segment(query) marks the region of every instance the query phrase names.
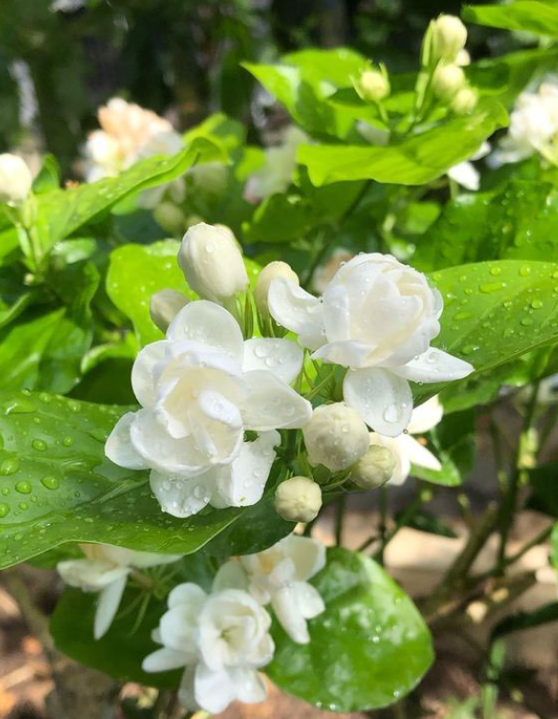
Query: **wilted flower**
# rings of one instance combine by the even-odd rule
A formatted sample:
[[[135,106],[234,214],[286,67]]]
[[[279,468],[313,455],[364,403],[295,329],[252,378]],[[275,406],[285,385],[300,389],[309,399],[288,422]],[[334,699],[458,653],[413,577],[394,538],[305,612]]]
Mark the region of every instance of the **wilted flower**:
[[[308,523],[315,519],[322,505],[322,494],[320,485],[307,477],[297,476],[282,482],[276,490],[274,505],[277,512],[281,517],[289,521]]]
[[[344,382],[344,397],[347,404],[358,412],[369,426],[387,436],[398,436],[411,420],[412,398],[409,380],[427,383],[460,379],[474,371],[470,364],[438,349],[431,348],[430,343],[440,332],[439,318],[443,309],[443,301],[439,291],[430,287],[425,276],[412,268],[402,264],[391,255],[360,254],[341,267],[327,287],[321,300],[287,280],[277,279],[272,282],[269,293],[269,310],[278,323],[298,334],[300,343],[314,351],[313,358],[348,367]]]
[[[438,459],[419,441],[413,435],[422,435],[435,427],[441,420],[443,416],[443,408],[437,397],[433,397],[425,403],[414,409],[406,432],[394,438],[386,437],[373,432],[370,436],[372,445],[379,445],[390,450],[395,460],[395,465],[388,483],[393,486],[403,484],[411,472],[411,465],[415,465],[429,470],[440,471],[442,467]]]
[[[232,298],[238,293],[245,291],[248,284],[248,276],[240,250],[231,231],[226,228],[210,225],[202,222],[189,228],[184,237],[178,255],[178,263],[184,274],[188,285],[201,297],[219,303],[223,303]]]
[[[299,145],[310,143],[309,137],[297,127],[293,126],[285,131],[284,138],[281,144],[266,149],[263,167],[250,176],[245,189],[245,198],[250,201],[259,201],[273,194],[284,192],[290,184],[296,167],[296,156]]]
[[[250,593],[262,604],[270,603],[279,621],[292,640],[300,644],[308,643],[310,639],[306,620],[316,617],[326,609],[321,594],[307,581],[324,568],[326,561],[325,548],[323,544],[309,537],[302,537],[292,534],[269,549],[259,553],[241,557],[239,561],[248,574]]]
[[[0,201],[12,205],[20,205],[25,201],[31,192],[32,184],[32,177],[29,168],[23,159],[15,155],[6,153],[0,155]]]
[[[180,555],[168,555],[134,551],[129,549],[105,544],[87,544],[81,546],[86,558],[58,562],[57,570],[66,584],[79,588],[86,592],[98,592],[99,596],[94,623],[94,637],[99,640],[108,630],[118,610],[125,589],[128,576],[133,569],[142,569],[174,562],[180,559]]]
[[[249,703],[262,701],[266,695],[265,686],[257,671],[271,661],[275,647],[269,633],[271,619],[265,609],[247,592],[236,588],[224,588],[220,580],[221,589],[208,595],[198,586],[190,583],[178,585],[169,595],[168,608],[152,638],[164,646],[144,659],[143,667],[146,672],[157,672],[186,666],[179,692],[179,702],[190,710],[202,709],[212,713],[222,712],[234,699]]]
[[[355,410],[341,402],[330,404],[323,404],[315,409],[310,420],[302,429],[309,460],[312,465],[321,464],[334,472],[348,468],[358,460],[366,451],[369,445],[369,434],[365,422]]]
[[[244,342],[240,328],[234,318],[223,307],[207,301],[196,301],[185,306],[170,324],[166,339],[146,346],[138,355],[132,371],[132,387],[143,409],[125,414],[118,422],[106,443],[105,453],[115,463],[131,469],[151,468],[151,486],[165,511],[179,517],[191,516],[209,503],[216,507],[252,505],[260,499],[274,458],[273,446],[280,442],[276,428],[300,428],[311,417],[311,404],[288,386],[302,370],[302,351],[290,340],[254,338]],[[254,442],[243,442],[246,429],[261,433]]]
[[[558,132],[558,85],[543,82],[536,93],[525,92],[520,95],[510,116],[510,123],[507,135],[502,139],[498,148],[491,158],[495,164],[500,164],[520,161],[538,152],[547,158],[553,159],[554,150],[553,146]]]

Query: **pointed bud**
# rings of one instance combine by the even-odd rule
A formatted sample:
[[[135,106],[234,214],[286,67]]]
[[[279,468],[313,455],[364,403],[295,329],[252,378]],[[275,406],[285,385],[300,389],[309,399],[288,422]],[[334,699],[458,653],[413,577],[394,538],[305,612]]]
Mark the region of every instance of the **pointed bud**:
[[[199,223],[188,230],[183,239],[178,255],[178,263],[184,274],[188,284],[201,298],[208,299],[221,304],[232,298],[238,293],[245,291],[248,284],[248,278],[242,255],[231,231],[220,227]]]
[[[460,19],[456,16],[441,14],[438,18],[431,23],[432,39],[432,51],[434,60],[444,60],[448,62],[453,62],[457,59],[458,54],[465,46],[467,38],[467,32],[466,28]]]
[[[465,87],[458,91],[451,101],[451,108],[457,115],[464,115],[474,110],[478,101],[478,95],[473,89]]]
[[[374,102],[380,101],[384,99],[389,95],[391,90],[389,80],[385,69],[376,70],[371,68],[362,72],[359,78],[354,83],[356,91],[362,99]]]
[[[255,288],[254,297],[257,308],[263,318],[266,319],[270,316],[268,306],[268,295],[270,286],[272,281],[279,278],[286,279],[299,285],[299,279],[297,275],[287,263],[280,261],[273,261],[263,268],[258,277]]]
[[[171,289],[164,289],[155,293],[151,296],[149,310],[151,319],[154,323],[165,334],[171,322],[178,313],[189,301],[183,294]]]
[[[320,486],[309,478],[298,476],[282,482],[277,489],[275,495],[275,508],[278,514],[285,520],[307,523],[315,519],[322,505],[322,496]]]
[[[363,489],[375,489],[385,484],[391,477],[395,468],[395,458],[390,449],[384,446],[373,444],[352,468],[350,479],[358,486]]]
[[[330,470],[336,472],[347,468],[354,464],[367,451],[370,441],[368,428],[357,412],[341,402],[319,406],[314,411],[312,417],[302,430],[308,454],[309,461],[314,465],[321,464]]]
[[[0,155],[0,202],[4,202],[12,205],[18,205],[23,203],[27,198],[31,191],[32,185],[32,178],[30,170],[24,160],[15,155],[6,153]]]
[[[432,81],[432,85],[435,95],[441,99],[449,100],[465,85],[466,79],[463,71],[458,65],[446,65],[440,64],[435,70]]]

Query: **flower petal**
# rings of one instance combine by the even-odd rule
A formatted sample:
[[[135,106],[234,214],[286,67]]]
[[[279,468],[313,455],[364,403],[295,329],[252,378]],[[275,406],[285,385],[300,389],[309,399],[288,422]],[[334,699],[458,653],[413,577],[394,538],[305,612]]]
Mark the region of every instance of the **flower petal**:
[[[119,466],[135,470],[143,469],[147,467],[145,460],[137,451],[134,447],[131,441],[131,428],[137,414],[134,412],[128,412],[121,417],[113,429],[105,444],[105,455],[113,462]]]
[[[207,597],[207,595],[199,585],[189,582],[175,586],[169,594],[167,602],[170,609],[181,604],[186,604],[201,609]]]
[[[300,347],[290,340],[286,339],[253,338],[244,343],[244,361],[243,368],[245,372],[256,370],[270,371],[288,385],[299,375],[302,368],[303,358],[303,352]]]
[[[312,577],[324,568],[326,563],[326,550],[324,544],[309,537],[304,537],[294,534],[290,534],[286,539],[282,540],[280,546],[288,557],[293,561],[295,569],[295,579],[298,581],[304,581]]]
[[[429,450],[414,438],[408,435],[403,435],[397,439],[401,445],[402,451],[411,464],[435,471],[441,471],[442,465],[436,456]]]
[[[219,305],[205,300],[200,300],[188,304],[178,313],[169,326],[167,333],[167,338],[172,341],[180,341],[191,340],[220,350],[232,357],[240,364],[242,364],[244,343],[240,327],[232,315]]]
[[[127,573],[109,585],[100,593],[96,610],[94,622],[94,637],[97,641],[107,632],[118,610],[127,582]]]
[[[271,314],[278,323],[297,334],[302,345],[312,350],[316,349],[325,342],[325,334],[321,301],[292,282],[282,278],[277,278],[271,282],[268,297],[268,306]]]
[[[395,461],[395,465],[391,476],[387,483],[392,486],[398,486],[404,483],[410,474],[411,469],[411,465],[410,461],[404,452],[400,439],[406,435],[401,435],[395,438],[384,436],[374,432],[370,434],[371,444],[376,444],[388,448],[391,452]]]
[[[349,340],[345,341],[326,343],[312,354],[312,359],[321,359],[322,361],[347,367],[356,368],[366,367],[374,356],[375,346],[366,344],[355,340]]]
[[[239,701],[246,703],[256,703],[264,701],[267,696],[267,692],[265,684],[261,676],[256,670],[239,667],[231,670],[236,689],[236,696]]]
[[[404,431],[409,422],[412,411],[412,395],[410,387],[407,381],[384,369],[370,368],[369,369],[349,370],[346,375],[343,386],[344,392],[344,398],[347,404],[358,412],[366,423],[377,432],[390,437],[395,437]]]
[[[245,428],[257,431],[264,431],[274,429],[289,429],[301,427],[309,421],[312,413],[312,407],[310,403],[269,371],[257,370],[245,373],[245,378],[250,388],[250,395],[242,411]]]
[[[185,603],[179,604],[170,609],[161,617],[159,629],[162,642],[165,647],[184,653],[187,657],[189,662],[196,658],[198,650],[196,642],[197,620],[199,611],[196,605],[189,605]]]
[[[271,604],[277,619],[291,639],[298,644],[308,644],[310,640],[306,619],[304,617],[299,606],[297,593],[293,585],[287,585],[273,592]]]
[[[183,652],[164,647],[152,653],[145,658],[142,663],[142,669],[146,672],[162,672],[177,669],[186,665],[189,655]]]
[[[247,591],[249,585],[247,573],[239,562],[230,560],[221,566],[217,572],[213,581],[212,588],[212,592],[219,592],[228,589],[237,589]]]
[[[469,363],[441,350],[431,347],[417,358],[402,366],[392,368],[392,372],[403,378],[413,381],[425,383],[432,383],[444,381],[452,381],[464,378],[474,371],[474,367]]]
[[[150,486],[161,507],[162,511],[179,518],[186,518],[198,513],[208,504],[214,490],[215,470],[211,469],[206,472],[189,479],[165,474],[152,470],[150,474]]]
[[[434,428],[441,420],[444,413],[444,409],[437,396],[434,396],[422,404],[414,408],[411,416],[411,420],[407,428],[408,433],[413,435],[418,434],[423,434]]]
[[[170,348],[170,342],[162,340],[157,342],[150,343],[140,351],[135,360],[132,368],[131,381],[133,391],[139,403],[146,408],[152,408],[156,401],[155,370],[156,365],[166,357],[167,352]]]
[[[458,184],[471,191],[478,191],[480,186],[480,173],[471,162],[465,161],[450,168],[447,173],[448,177]]]
[[[195,672],[194,687],[195,702],[204,710],[212,714],[216,714],[222,712],[236,697],[236,690],[235,681],[230,671],[224,669],[217,671],[209,669],[203,662],[197,665]]]
[[[276,455],[273,448],[280,443],[280,434],[273,430],[261,433],[255,441],[243,443],[238,456],[231,465],[216,470],[216,485],[218,497],[225,501],[227,506],[251,506],[261,499],[274,460]]]

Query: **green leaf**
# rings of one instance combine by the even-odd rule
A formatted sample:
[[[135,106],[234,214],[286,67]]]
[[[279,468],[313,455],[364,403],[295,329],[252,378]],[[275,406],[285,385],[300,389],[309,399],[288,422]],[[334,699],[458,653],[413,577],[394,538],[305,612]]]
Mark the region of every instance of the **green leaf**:
[[[146,656],[160,647],[151,638],[151,632],[158,626],[159,620],[166,608],[164,603],[152,596],[139,626],[135,626],[138,618],[138,610],[131,612],[126,610],[133,602],[138,609],[142,594],[136,589],[128,588],[124,594],[121,604],[121,608],[109,630],[100,640],[94,640],[93,631],[95,612],[99,595],[85,593],[78,589],[66,588],[60,598],[50,622],[50,631],[57,649],[79,662],[96,669],[122,682],[134,681],[143,685],[174,689],[180,684],[181,671],[155,673],[151,674],[143,672],[141,665]]]
[[[489,262],[453,267],[428,276],[444,297],[444,310],[441,317],[442,331],[434,343],[438,347],[472,363],[477,373],[486,372],[517,358],[527,352],[558,341],[558,264],[539,262],[505,260],[498,262]],[[417,398],[422,399],[437,393],[443,388],[444,384],[415,386]],[[461,383],[452,383],[452,391],[458,393]]]
[[[554,602],[542,606],[531,612],[519,612],[510,616],[506,617],[496,624],[491,633],[491,640],[493,641],[499,637],[518,631],[526,630],[545,625],[545,624],[558,621],[558,602]]]
[[[60,183],[60,169],[57,159],[52,155],[48,154],[43,157],[43,164],[38,174],[33,181],[33,192],[38,194],[58,188]]]
[[[86,224],[98,220],[101,215],[129,196],[142,190],[169,182],[181,175],[196,162],[205,162],[218,159],[226,162],[227,156],[223,149],[205,138],[199,138],[190,146],[174,156],[157,156],[140,161],[114,178],[106,178],[94,183],[84,184],[70,190],[57,190],[41,194],[37,199],[37,228],[45,251]]]
[[[496,193],[465,194],[447,204],[442,214],[419,244],[413,258],[413,265],[422,271],[430,271],[467,263],[501,259],[516,259],[558,261],[558,191],[550,183],[519,180],[512,180],[505,188]]]
[[[297,158],[300,163],[307,166],[311,181],[318,186],[340,181],[369,180],[385,183],[416,185],[428,183],[438,178],[451,167],[469,158],[477,152],[483,142],[498,128],[507,124],[506,113],[500,105],[486,105],[483,111],[470,117],[453,119],[416,135],[405,137],[400,143],[387,146],[362,146],[304,145],[299,147]]]
[[[558,5],[551,2],[540,2],[536,0],[518,0],[504,5],[486,5],[464,6],[462,14],[465,21],[487,26],[516,31],[522,31],[545,36],[558,37]]]
[[[529,508],[534,509],[558,519],[558,462],[551,462],[528,470],[529,481],[532,489],[533,494],[529,499]]]
[[[457,538],[458,536],[450,526],[434,515],[424,510],[420,510],[413,514],[412,518],[405,522],[405,526],[419,531],[444,537],[451,538]],[[394,513],[394,519],[401,519],[405,513],[405,510]]]
[[[291,641],[280,627],[274,626],[276,650],[273,662],[266,670],[270,677],[281,689],[310,703],[331,711],[344,712],[371,710],[391,705],[411,691],[428,669],[434,657],[430,634],[414,604],[378,564],[366,557],[340,548],[329,549],[327,566],[311,581],[325,599],[326,611],[309,622],[311,641],[308,645],[299,645]]]
[[[168,288],[173,289],[192,299],[197,297],[188,287],[176,259],[180,243],[174,240],[165,240],[148,245],[140,245],[132,244],[121,246],[111,253],[106,283],[107,293],[118,309],[132,321],[140,346],[163,338],[163,334],[153,323],[149,314],[149,299],[157,291]]]
[[[293,525],[283,521],[264,501],[256,508],[209,509],[186,520],[177,519],[163,513],[148,487],[147,472],[134,472],[117,467],[104,457],[104,442],[124,408],[85,403],[44,393],[5,393],[0,393],[0,435],[2,442],[0,453],[0,568],[9,567],[68,542],[104,542],[143,551],[184,554],[194,553],[231,524],[238,523],[238,535],[229,534],[231,546],[259,539],[250,534],[267,522],[267,535],[273,543],[290,532]]]

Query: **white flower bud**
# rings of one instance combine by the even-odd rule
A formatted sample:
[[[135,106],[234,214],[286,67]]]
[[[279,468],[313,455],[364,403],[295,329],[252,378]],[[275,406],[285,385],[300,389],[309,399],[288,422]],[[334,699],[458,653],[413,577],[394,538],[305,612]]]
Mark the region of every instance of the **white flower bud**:
[[[185,215],[181,208],[171,202],[162,202],[155,206],[153,213],[154,218],[159,225],[166,231],[172,233],[182,233],[187,225]]]
[[[298,476],[282,482],[277,489],[275,495],[275,508],[278,514],[286,520],[307,523],[315,519],[322,505],[322,495],[320,486],[309,478]]]
[[[240,250],[230,230],[200,222],[188,230],[183,239],[178,255],[178,263],[189,285],[200,297],[219,303],[223,303],[246,289],[249,280]]]
[[[455,61],[459,52],[464,48],[467,38],[467,29],[457,16],[441,14],[438,18],[431,23],[432,41],[432,48],[434,59],[441,59],[451,62]]]
[[[311,419],[302,429],[307,450],[309,460],[313,465],[320,464],[335,472],[348,468],[356,462],[367,451],[370,442],[369,433],[366,425],[357,412],[343,403],[334,403],[321,406],[315,409]]]
[[[463,70],[458,65],[439,65],[435,70],[432,81],[433,90],[436,96],[442,99],[451,99],[464,85],[466,81]]]
[[[451,101],[451,108],[456,114],[461,115],[471,112],[475,107],[478,101],[478,95],[473,89],[465,87],[458,91]]]
[[[17,156],[12,154],[0,154],[0,202],[4,202],[12,205],[18,205],[23,203],[26,199],[31,191],[32,183],[32,178],[30,170],[24,160]]]
[[[357,92],[362,99],[375,102],[383,100],[389,95],[391,90],[389,80],[386,73],[375,69],[368,69],[363,72],[355,83],[355,88]]]
[[[179,292],[171,289],[164,289],[155,293],[151,296],[149,310],[151,319],[154,323],[162,332],[166,332],[171,322],[181,309],[189,302],[188,298]]]
[[[351,479],[355,484],[363,489],[375,489],[385,484],[391,477],[395,468],[396,461],[394,456],[388,447],[372,444],[367,451],[352,468]]]
[[[263,268],[258,277],[255,288],[254,297],[257,308],[264,319],[269,318],[268,299],[269,289],[272,281],[278,278],[286,279],[299,285],[299,279],[297,275],[287,263],[280,261],[273,261]]]

